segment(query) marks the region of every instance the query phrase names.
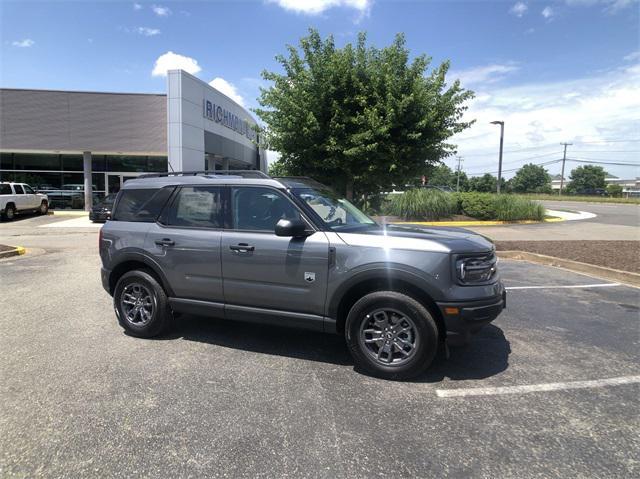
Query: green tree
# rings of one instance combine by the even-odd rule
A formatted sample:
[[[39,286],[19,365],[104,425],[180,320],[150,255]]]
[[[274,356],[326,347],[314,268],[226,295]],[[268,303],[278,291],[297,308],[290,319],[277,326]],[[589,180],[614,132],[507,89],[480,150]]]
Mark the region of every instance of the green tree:
[[[586,189],[605,188],[605,183],[606,171],[601,166],[589,165],[584,165],[576,168],[571,171],[569,184],[567,186],[567,191],[573,193],[579,192]]]
[[[465,102],[473,96],[472,92],[463,89],[458,81],[445,80],[450,63],[445,62],[429,72],[430,58],[420,55],[410,62],[403,35],[398,35],[390,46],[380,49],[366,46],[366,34],[360,33],[356,44],[337,49],[332,36],[323,40],[313,28],[308,36],[301,38],[299,49],[288,45],[286,54],[275,57],[284,69],[282,73],[263,71],[263,78],[273,83],[269,88],[261,89],[260,108],[255,110],[266,125],[266,140],[272,149],[280,152],[282,162],[289,174],[310,176],[346,193],[350,197],[391,189],[393,185],[403,185],[424,173],[425,169],[453,153],[455,146],[447,142],[452,136],[470,126],[471,122],[461,122]]]
[[[606,189],[609,196],[616,197],[622,197],[623,193],[624,190],[622,186],[618,184],[609,184]]]
[[[284,162],[280,159],[279,159],[269,164],[268,171],[269,176],[275,177],[276,176],[288,176],[289,173]]]
[[[497,178],[489,173],[485,173],[483,176],[477,177],[471,177],[468,182],[468,191],[487,192],[496,192],[497,188]],[[505,184],[504,179],[503,180],[503,184]]]
[[[544,167],[530,163],[531,164],[526,164],[517,171],[515,176],[510,181],[511,188],[514,192],[521,193],[551,193],[551,178],[547,171]]]

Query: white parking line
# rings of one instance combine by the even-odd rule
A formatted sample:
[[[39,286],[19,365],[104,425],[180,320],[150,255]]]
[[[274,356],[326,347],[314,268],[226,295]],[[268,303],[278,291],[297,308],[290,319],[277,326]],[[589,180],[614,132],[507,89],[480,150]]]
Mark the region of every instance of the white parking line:
[[[585,288],[591,288],[610,287],[621,286],[621,283],[599,283],[597,284],[569,285],[551,285],[529,286],[521,286],[505,287],[506,290],[515,290],[538,289],[562,289]]]
[[[601,387],[622,385],[640,383],[640,376],[627,376],[623,377],[593,380],[553,383],[515,386],[476,388],[445,390],[436,390],[436,395],[441,398],[494,395],[521,394],[537,392],[542,392]]]

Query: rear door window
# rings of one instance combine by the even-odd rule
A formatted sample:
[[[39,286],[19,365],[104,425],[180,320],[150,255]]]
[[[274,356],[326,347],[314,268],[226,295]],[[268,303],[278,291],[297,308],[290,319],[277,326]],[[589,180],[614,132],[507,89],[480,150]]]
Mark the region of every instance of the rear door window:
[[[21,185],[14,185],[15,194],[25,194],[23,189]]]
[[[122,190],[116,204],[116,210],[113,215],[113,221],[150,222],[154,222],[172,193],[174,188],[169,187],[158,189],[126,189]]]
[[[205,228],[219,229],[223,228],[224,224],[223,194],[224,190],[222,187],[215,187],[204,186],[200,187],[182,187],[177,194],[168,211],[165,222],[167,226]]]

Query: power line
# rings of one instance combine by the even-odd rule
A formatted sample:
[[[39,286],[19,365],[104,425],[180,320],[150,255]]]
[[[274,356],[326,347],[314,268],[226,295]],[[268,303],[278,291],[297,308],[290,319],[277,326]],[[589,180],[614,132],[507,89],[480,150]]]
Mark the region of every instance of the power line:
[[[577,145],[578,144],[587,144],[608,143],[614,143],[635,142],[640,142],[640,139],[614,139],[610,140],[605,140],[583,141],[575,141]]]
[[[575,162],[584,163],[590,163],[607,165],[628,166],[633,166],[640,167],[640,163],[615,162],[604,161],[600,161],[588,159],[584,159],[568,158],[567,160]]]

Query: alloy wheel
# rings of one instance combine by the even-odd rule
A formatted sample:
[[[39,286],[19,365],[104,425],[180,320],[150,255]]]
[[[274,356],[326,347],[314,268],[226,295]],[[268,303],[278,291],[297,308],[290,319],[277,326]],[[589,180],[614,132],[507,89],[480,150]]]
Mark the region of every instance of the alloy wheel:
[[[126,320],[131,324],[138,327],[147,325],[152,320],[155,308],[155,302],[153,296],[147,287],[139,283],[131,283],[126,285],[121,295],[120,305]]]
[[[388,365],[397,365],[404,364],[412,358],[417,349],[419,340],[415,323],[411,318],[394,309],[385,308],[376,310],[366,315],[360,329],[359,339],[362,349],[379,364]]]

